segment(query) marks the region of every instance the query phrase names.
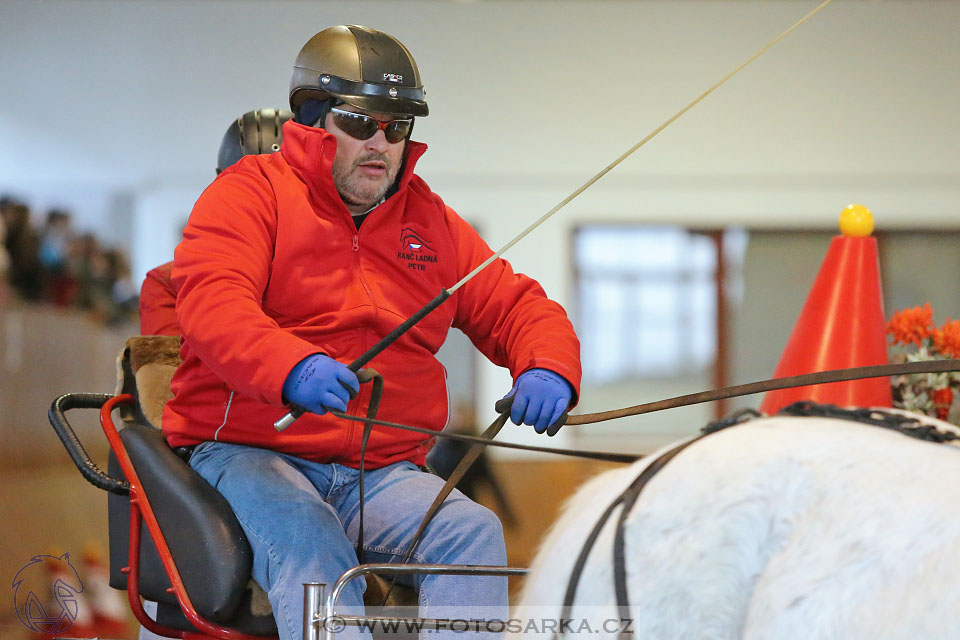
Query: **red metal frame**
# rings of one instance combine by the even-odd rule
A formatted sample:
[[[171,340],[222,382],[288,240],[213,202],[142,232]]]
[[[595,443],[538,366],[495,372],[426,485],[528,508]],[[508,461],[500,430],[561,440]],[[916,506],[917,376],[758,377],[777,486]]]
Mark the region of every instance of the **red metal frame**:
[[[122,394],[109,399],[100,410],[100,424],[130,486],[130,533],[128,566],[124,568],[128,581],[128,599],[135,616],[142,625],[155,634],[186,640],[269,640],[269,637],[249,635],[219,626],[201,617],[190,600],[168,546],[149,502],[141,488],[139,478],[110,415],[117,405],[134,403],[135,399],[129,394]],[[174,593],[184,614],[191,624],[203,633],[198,633],[173,629],[159,624],[150,618],[143,609],[139,591],[139,566],[141,521],[145,522],[150,535],[153,540],[164,568],[172,584],[170,591]]]

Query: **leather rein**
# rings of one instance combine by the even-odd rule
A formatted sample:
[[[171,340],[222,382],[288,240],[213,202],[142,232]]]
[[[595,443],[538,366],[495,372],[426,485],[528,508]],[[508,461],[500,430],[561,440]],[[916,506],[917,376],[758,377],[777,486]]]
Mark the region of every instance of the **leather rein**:
[[[400,563],[408,563],[419,543],[426,528],[442,504],[486,447],[491,446],[627,463],[645,457],[638,454],[624,454],[542,447],[493,441],[509,417],[509,402],[498,402],[496,407],[500,414],[480,436],[440,432],[414,426],[380,420],[375,417],[379,404],[383,379],[374,371],[361,375],[361,381],[373,380],[381,383],[375,385],[367,417],[358,417],[335,411],[329,413],[343,419],[364,422],[364,432],[360,474],[360,523],[357,549],[362,562],[364,489],[363,484],[363,455],[366,443],[373,425],[389,427],[468,442],[471,446],[450,475],[427,511]],[[560,417],[566,425],[577,426],[697,404],[782,389],[888,376],[939,373],[960,370],[960,359],[947,359],[847,368],[777,378],[694,393],[609,411]],[[591,536],[593,540],[616,507],[622,504],[620,531],[624,519],[650,477],[678,453],[691,444],[723,428],[740,422],[733,420],[680,444],[663,453],[640,474],[635,482],[606,511]],[[616,586],[619,604],[626,606],[626,587],[619,579]],[[568,590],[569,606],[565,598],[564,611],[568,615],[576,587],[572,581]],[[615,557],[623,557],[622,535],[615,542]],[[394,576],[384,598],[385,603],[395,582]],[[578,561],[578,566],[587,562],[585,553]]]

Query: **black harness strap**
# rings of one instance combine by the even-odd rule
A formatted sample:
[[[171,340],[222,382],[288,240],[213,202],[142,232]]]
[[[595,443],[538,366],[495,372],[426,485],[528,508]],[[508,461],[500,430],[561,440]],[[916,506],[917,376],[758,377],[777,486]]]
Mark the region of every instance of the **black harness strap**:
[[[646,467],[637,479],[622,496],[622,505],[616,528],[613,547],[614,577],[614,584],[618,613],[621,619],[630,620],[630,613],[626,574],[625,531],[625,522],[641,493],[651,478],[655,475],[678,454],[692,444],[711,434],[705,433],[670,450]],[[621,629],[618,635],[621,639],[633,635]]]
[[[856,421],[893,430],[908,436],[930,442],[943,443],[960,440],[960,434],[948,431],[941,431],[933,425],[922,424],[917,418],[879,409],[862,408],[846,409],[830,404],[819,404],[808,401],[798,401],[780,410],[779,415],[826,417]]]
[[[637,477],[610,505],[603,513],[587,538],[574,566],[569,579],[560,618],[560,629],[564,629],[564,621],[570,621],[577,588],[589,555],[604,526],[617,507],[621,507],[613,542],[612,557],[614,573],[614,588],[618,613],[622,620],[631,619],[626,571],[625,524],[632,509],[649,480],[660,471],[683,450],[699,440],[730,427],[739,425],[763,415],[751,409],[744,409],[724,419],[713,422],[703,428],[701,435],[674,447],[659,456],[643,469]],[[800,401],[782,409],[778,415],[828,417],[850,420],[893,430],[904,435],[936,443],[960,440],[960,435],[949,431],[942,431],[931,425],[923,425],[917,419],[898,413],[876,409],[845,409],[832,405],[823,405],[808,401]],[[621,629],[617,637],[623,640],[632,636],[632,632]]]
[[[382,396],[383,384],[383,377],[373,369],[368,368],[358,370],[357,374],[359,381],[363,383],[372,381],[373,385],[371,392],[371,398],[368,406],[367,415],[364,421],[361,445],[359,475],[359,490],[360,494],[359,509],[358,540],[356,546],[356,553],[360,564],[364,564],[363,534],[365,494],[365,451],[379,407]]]
[[[405,564],[409,562],[421,540],[425,530],[445,500],[472,465],[484,450],[483,444],[473,443],[455,468],[426,512],[405,553],[400,563]],[[492,441],[502,428],[509,416],[509,407],[481,434],[481,438]],[[394,574],[383,598],[381,609],[385,606],[399,574]]]
[[[645,467],[637,477],[606,509],[596,524],[585,542],[575,563],[568,582],[560,617],[560,629],[564,630],[564,623],[570,621],[577,588],[589,555],[607,521],[618,506],[622,507],[618,522],[613,546],[614,582],[618,611],[621,618],[629,620],[629,603],[626,583],[624,523],[632,508],[650,479],[654,476],[679,453],[694,443],[723,429],[718,429],[702,434],[663,453]],[[620,638],[630,637],[631,633],[621,630],[619,634]],[[562,630],[561,637],[565,634]]]

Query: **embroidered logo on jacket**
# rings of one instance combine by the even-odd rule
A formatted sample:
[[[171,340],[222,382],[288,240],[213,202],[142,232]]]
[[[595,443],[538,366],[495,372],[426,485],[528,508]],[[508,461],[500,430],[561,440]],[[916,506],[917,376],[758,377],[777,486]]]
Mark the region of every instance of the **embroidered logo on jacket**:
[[[408,261],[408,268],[419,271],[425,271],[427,264],[433,263],[437,263],[438,259],[435,251],[430,245],[428,240],[424,239],[419,233],[410,228],[403,228],[401,231],[400,244],[400,249],[397,253],[397,258]]]

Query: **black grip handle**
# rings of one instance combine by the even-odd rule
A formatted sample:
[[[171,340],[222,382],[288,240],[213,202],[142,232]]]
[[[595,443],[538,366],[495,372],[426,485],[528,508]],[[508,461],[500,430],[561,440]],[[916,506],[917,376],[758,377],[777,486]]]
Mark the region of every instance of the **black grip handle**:
[[[129,483],[115,479],[107,474],[94,463],[84,448],[66,417],[66,411],[74,409],[101,409],[105,403],[113,397],[111,394],[91,393],[67,393],[54,400],[48,412],[48,419],[77,468],[86,480],[98,488],[120,495],[127,495],[129,491]]]

